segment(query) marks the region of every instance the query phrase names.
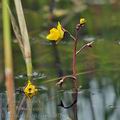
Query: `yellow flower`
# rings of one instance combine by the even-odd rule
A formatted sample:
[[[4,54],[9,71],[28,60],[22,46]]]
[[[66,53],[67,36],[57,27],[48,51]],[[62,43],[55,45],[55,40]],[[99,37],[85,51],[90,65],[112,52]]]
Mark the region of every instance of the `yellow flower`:
[[[85,18],[81,18],[80,21],[80,25],[82,25],[86,23],[86,19]]]
[[[28,82],[25,88],[24,87],[24,92],[26,96],[30,98],[34,96],[34,94],[35,96],[38,90],[35,85],[33,85],[28,79]]]
[[[59,21],[57,27],[58,28],[53,28],[51,29],[49,34],[48,34],[46,38],[51,41],[57,41],[61,40],[64,36],[64,30],[63,32],[62,27]]]

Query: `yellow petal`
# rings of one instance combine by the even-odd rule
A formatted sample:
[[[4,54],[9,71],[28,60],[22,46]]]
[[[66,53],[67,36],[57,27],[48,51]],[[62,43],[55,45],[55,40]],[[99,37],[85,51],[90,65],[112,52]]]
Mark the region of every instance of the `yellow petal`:
[[[63,32],[62,27],[59,21],[57,27],[57,28],[60,34],[60,39],[62,39],[64,35],[64,30]]]
[[[54,28],[53,27],[50,31],[50,33],[54,33],[58,32],[58,29]]]
[[[57,27],[58,28],[53,28],[49,31],[51,32],[45,37],[49,40],[58,41],[62,39],[64,35],[64,30],[63,32],[62,27],[59,21]]]
[[[86,22],[85,18],[81,18],[80,20],[80,24],[85,24]]]
[[[50,30],[50,34],[48,34],[46,38],[49,40],[55,40],[55,41],[59,40],[60,36],[60,35],[59,31],[55,28],[53,28]]]
[[[61,30],[62,26],[61,26],[60,22],[58,22],[57,29],[60,30]]]

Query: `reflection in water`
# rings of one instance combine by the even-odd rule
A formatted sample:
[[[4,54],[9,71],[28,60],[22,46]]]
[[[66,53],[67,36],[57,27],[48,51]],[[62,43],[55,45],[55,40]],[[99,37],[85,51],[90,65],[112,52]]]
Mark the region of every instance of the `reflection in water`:
[[[81,89],[78,94],[77,110],[78,114],[78,120],[93,120],[93,116],[95,120],[119,120],[120,114],[120,106],[119,97],[116,93],[115,87],[113,84],[111,79],[107,78],[103,78],[99,81],[94,78],[89,83],[89,88],[87,89]],[[72,110],[70,109],[65,109],[57,106],[61,98],[61,93],[64,100],[65,101],[63,101],[66,105],[70,103],[72,99],[72,90],[61,91],[57,91],[53,88],[52,88],[48,91],[45,92],[47,93],[41,93],[34,97],[33,98],[31,102],[32,106],[32,120],[72,120]],[[7,109],[6,100],[6,94],[1,93],[0,96],[0,120],[8,120],[9,113]],[[28,111],[28,107],[27,109],[25,104],[24,104],[21,109],[21,113],[19,116],[19,120],[25,120]],[[91,109],[91,103],[92,104],[93,112]],[[18,95],[15,96],[18,98]],[[91,102],[90,100],[91,98]],[[94,111],[94,115],[93,113]]]

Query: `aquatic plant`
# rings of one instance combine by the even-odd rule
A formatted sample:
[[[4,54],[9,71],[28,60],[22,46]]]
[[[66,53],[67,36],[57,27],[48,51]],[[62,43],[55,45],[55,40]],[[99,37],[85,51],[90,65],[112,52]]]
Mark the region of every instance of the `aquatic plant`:
[[[86,22],[85,18],[81,18],[79,23],[76,25],[76,30],[75,28],[76,35],[74,36],[66,29],[65,28],[61,26],[59,22],[58,25],[60,25],[60,28],[61,32],[62,30],[62,35],[61,39],[60,39],[60,31],[55,28],[53,28],[50,30],[50,34],[48,34],[46,38],[50,41],[51,41],[51,40],[56,42],[56,44],[58,40],[59,42],[59,38],[60,40],[63,38],[65,36],[63,36],[65,32],[72,38],[74,42],[73,48],[73,52],[72,67],[72,75],[67,75],[62,77],[60,81],[59,82],[58,81],[56,85],[59,85],[61,88],[65,80],[69,79],[68,78],[72,80],[73,84],[73,89],[74,95],[73,93],[74,99],[74,100],[72,104],[68,106],[64,106],[63,102],[61,101],[59,105],[60,106],[65,108],[69,108],[73,106],[75,103],[76,105],[77,99],[78,88],[77,79],[77,75],[76,64],[76,60],[77,54],[81,52],[84,48],[88,47],[92,47],[91,46],[93,42],[90,42],[84,45],[78,50],[77,49],[77,43],[79,38],[78,37],[78,32],[84,27]]]

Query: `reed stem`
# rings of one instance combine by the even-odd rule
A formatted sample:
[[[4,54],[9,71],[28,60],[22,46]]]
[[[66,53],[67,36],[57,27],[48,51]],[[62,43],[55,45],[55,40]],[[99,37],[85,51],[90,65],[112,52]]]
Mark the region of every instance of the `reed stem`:
[[[20,33],[22,38],[23,48],[24,58],[26,66],[27,73],[28,79],[28,81],[31,81],[32,79],[32,63],[31,54],[31,50],[29,38],[26,24],[25,20],[22,6],[21,1],[22,0],[14,0],[17,14],[19,26],[20,28]],[[28,109],[27,113],[26,120],[32,120],[31,116],[32,114],[32,105],[31,101],[32,103],[31,99],[27,98],[26,103],[27,101],[27,111]],[[24,100],[24,97],[23,98]]]
[[[3,11],[3,31],[4,47],[4,56],[5,72],[5,76],[6,82],[5,82],[7,93],[8,109],[8,110],[10,113],[10,120],[15,120],[15,94],[14,94],[15,92],[14,87],[13,72],[12,57],[11,39],[10,30],[10,21],[9,16],[8,9],[7,5],[9,4],[9,0],[4,0],[2,1],[3,5],[2,9]]]
[[[21,1],[22,0],[14,0],[17,14],[18,18],[19,25],[22,38],[24,49],[24,57],[26,65],[28,79],[31,80],[32,76],[32,66],[31,51],[29,39],[28,33],[25,20],[22,6]]]

